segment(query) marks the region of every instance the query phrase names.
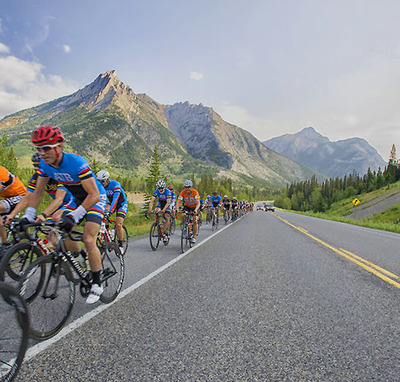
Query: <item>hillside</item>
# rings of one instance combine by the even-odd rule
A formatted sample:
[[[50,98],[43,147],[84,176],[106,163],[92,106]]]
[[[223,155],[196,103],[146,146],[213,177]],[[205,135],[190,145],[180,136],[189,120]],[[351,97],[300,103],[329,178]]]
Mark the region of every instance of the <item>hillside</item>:
[[[67,139],[68,148],[87,157],[93,158],[113,170],[138,175],[147,173],[148,164],[155,146],[158,145],[163,164],[163,171],[170,177],[206,173],[228,176],[244,183],[249,182],[269,187],[274,186],[281,187],[287,183],[310,178],[314,172],[306,167],[268,149],[251,134],[240,128],[227,123],[211,108],[187,103],[179,103],[170,106],[160,104],[145,94],[135,94],[133,90],[118,79],[114,70],[100,75],[90,84],[72,94],[32,108],[18,112],[4,118],[0,122],[0,129],[9,135],[17,155],[28,157],[27,147],[31,147],[29,141],[30,133],[36,126],[44,124],[57,125],[61,127]]]
[[[271,149],[296,161],[328,177],[342,177],[355,171],[361,175],[367,173],[368,169],[374,170],[378,170],[379,167],[384,168],[386,163],[375,149],[366,140],[359,138],[354,138],[332,142],[327,138],[316,132],[314,128],[308,127],[295,134],[288,134],[265,141],[264,145]]]

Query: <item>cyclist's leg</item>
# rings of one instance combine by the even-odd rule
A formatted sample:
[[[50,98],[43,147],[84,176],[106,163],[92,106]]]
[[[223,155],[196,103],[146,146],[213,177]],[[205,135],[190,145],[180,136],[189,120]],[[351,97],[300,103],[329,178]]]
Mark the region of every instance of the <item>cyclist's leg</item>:
[[[198,233],[198,216],[194,216],[193,231],[193,237],[196,238]]]
[[[169,234],[170,226],[171,212],[167,209],[164,214],[165,220],[164,230],[164,234]]]

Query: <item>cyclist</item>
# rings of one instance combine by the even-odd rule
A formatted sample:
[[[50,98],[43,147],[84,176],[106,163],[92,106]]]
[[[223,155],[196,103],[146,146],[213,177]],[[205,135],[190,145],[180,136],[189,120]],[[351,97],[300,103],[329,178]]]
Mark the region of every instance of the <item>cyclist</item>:
[[[74,200],[73,195],[60,183],[51,178],[46,185],[45,190],[53,200],[42,213],[37,216],[37,221],[45,221],[50,214],[53,221],[59,221],[63,212]],[[7,215],[5,224],[6,224],[28,205],[30,196],[31,196],[35,189],[38,176],[37,171],[40,160],[40,153],[36,153],[31,156],[32,163],[35,169],[35,173],[31,178],[28,184],[26,195],[22,199],[10,214]]]
[[[184,183],[184,189],[180,193],[177,200],[177,209],[179,209],[183,203],[182,212],[194,212],[193,236],[190,241],[195,244],[198,231],[198,219],[197,214],[199,210],[200,206],[200,197],[198,191],[192,188],[194,183],[190,180],[186,180]],[[182,226],[184,223],[184,218],[185,220],[184,214],[182,214]]]
[[[171,205],[170,203],[171,210],[175,217],[176,213],[176,201],[177,197],[175,193],[174,194],[174,189],[171,185],[167,187],[168,191],[169,189],[171,193]]]
[[[63,152],[63,144],[65,139],[60,129],[54,126],[42,126],[35,129],[32,134],[31,141],[36,147],[41,157],[38,170],[38,177],[35,190],[29,200],[29,204],[21,221],[21,225],[35,221],[37,208],[42,198],[45,187],[50,177],[63,183],[68,190],[72,193],[75,199],[71,206],[72,211],[63,211],[60,227],[66,231],[71,231],[73,227],[86,217],[83,233],[83,241],[88,254],[93,280],[86,302],[92,304],[98,301],[103,291],[100,280],[101,262],[101,257],[99,249],[96,244],[97,235],[103,218],[107,197],[103,186],[98,182],[86,160],[77,154]]]
[[[228,195],[224,195],[224,196],[222,200],[222,204],[224,211],[225,214],[225,210],[228,215],[228,221],[230,217],[231,219],[230,213],[231,203],[228,197]]]
[[[6,243],[7,237],[5,229],[3,225],[3,217],[13,211],[17,204],[19,203],[26,193],[26,188],[18,177],[9,172],[6,168],[0,165],[0,196],[3,200],[0,200],[0,243]]]
[[[155,211],[157,213],[161,211],[165,219],[164,229],[163,236],[163,240],[166,244],[169,240],[170,217],[171,213],[171,191],[166,188],[166,184],[164,180],[159,180],[156,184],[156,188],[150,201],[149,206],[148,212],[150,213],[154,212],[152,210],[154,202],[158,197],[158,202],[156,206]]]
[[[222,198],[221,197],[218,193],[217,191],[214,191],[211,196],[210,199],[212,203],[212,208],[215,209],[216,209],[217,222],[219,222],[219,210]]]
[[[238,202],[236,197],[233,197],[231,203],[232,220],[235,216],[236,219],[238,212]]]
[[[126,194],[123,189],[121,185],[118,181],[114,180],[110,180],[110,173],[105,170],[100,170],[96,175],[97,180],[102,184],[106,191],[108,202],[106,206],[105,214],[109,216],[116,211],[116,219],[115,219],[118,244],[121,249],[123,246],[123,236],[124,238],[123,223],[128,211],[128,203]]]

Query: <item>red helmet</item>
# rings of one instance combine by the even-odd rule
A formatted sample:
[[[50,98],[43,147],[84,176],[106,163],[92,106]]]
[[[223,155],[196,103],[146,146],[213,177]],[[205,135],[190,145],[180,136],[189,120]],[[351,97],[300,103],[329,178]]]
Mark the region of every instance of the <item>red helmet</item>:
[[[35,129],[32,133],[31,140],[34,145],[41,146],[47,144],[54,144],[59,143],[64,141],[65,139],[59,127],[53,126],[42,126]]]

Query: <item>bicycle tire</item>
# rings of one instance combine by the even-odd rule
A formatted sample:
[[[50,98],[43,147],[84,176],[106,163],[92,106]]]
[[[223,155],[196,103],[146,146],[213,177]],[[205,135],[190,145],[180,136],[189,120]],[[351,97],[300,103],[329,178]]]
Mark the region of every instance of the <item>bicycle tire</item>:
[[[10,382],[14,380],[17,375],[22,363],[28,346],[29,334],[29,316],[26,304],[16,289],[6,283],[0,282],[0,293],[4,299],[0,299],[0,322],[7,322],[7,331],[0,333],[0,382]],[[12,304],[5,303],[5,300],[12,301]]]
[[[102,262],[101,279],[101,283],[104,289],[104,293],[100,296],[100,300],[105,303],[109,303],[115,300],[121,290],[123,285],[125,268],[124,259],[119,247],[116,243],[107,243],[104,247],[100,249]]]
[[[174,220],[177,220],[173,217],[171,217],[170,226],[170,233],[171,237],[175,232],[176,226],[176,221]]]
[[[156,251],[159,245],[160,239],[159,235],[158,224],[154,222],[151,227],[150,230],[150,237],[149,235],[150,241],[151,250]]]
[[[34,260],[44,254],[37,245],[33,245],[29,242],[21,242],[14,245],[7,250],[1,260],[0,265],[0,280],[10,282],[14,281],[19,282],[21,276]],[[7,274],[11,280],[5,279]]]
[[[64,262],[61,257],[55,258],[53,254],[47,256],[43,256],[34,261],[26,271],[21,278],[19,286],[20,294],[24,299],[26,295],[35,295],[35,297],[28,302],[28,306],[31,322],[29,333],[31,337],[40,341],[49,339],[54,336],[63,328],[71,313],[75,300],[75,287],[72,274],[68,264]]]
[[[190,247],[190,242],[188,229],[188,225],[185,222],[185,226],[184,224],[181,234],[181,249],[182,253],[186,252]]]
[[[124,256],[126,253],[128,248],[129,242],[129,237],[127,229],[123,224],[122,228],[123,230],[123,234],[122,247],[120,247],[121,253]],[[115,242],[118,246],[118,240],[117,236],[116,227],[114,227],[113,230],[113,238],[114,238],[113,242]]]

